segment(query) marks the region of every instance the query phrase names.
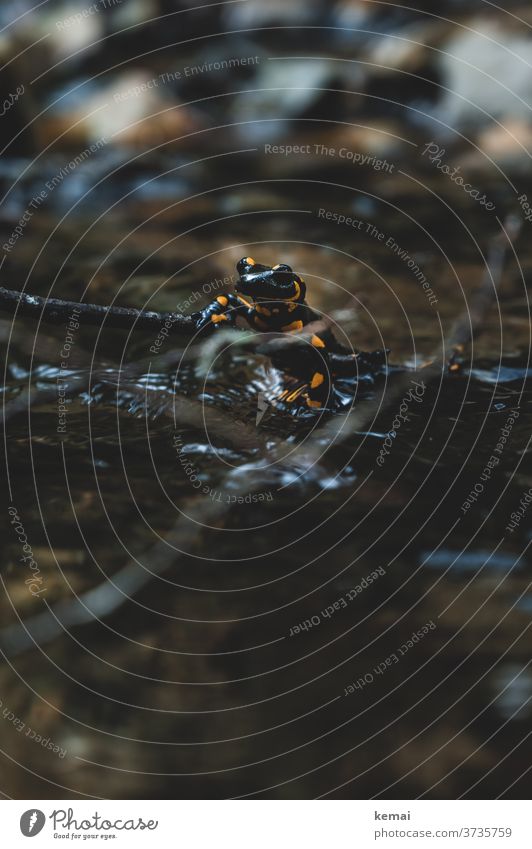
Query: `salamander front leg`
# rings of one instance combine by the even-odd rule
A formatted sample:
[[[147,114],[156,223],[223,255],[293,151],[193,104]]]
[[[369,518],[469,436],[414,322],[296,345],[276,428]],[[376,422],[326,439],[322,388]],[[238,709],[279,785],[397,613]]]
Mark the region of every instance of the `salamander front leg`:
[[[223,294],[219,296],[205,308],[192,314],[191,317],[195,322],[198,331],[208,327],[215,329],[222,327],[234,327],[238,314],[247,313],[248,309],[234,294]]]

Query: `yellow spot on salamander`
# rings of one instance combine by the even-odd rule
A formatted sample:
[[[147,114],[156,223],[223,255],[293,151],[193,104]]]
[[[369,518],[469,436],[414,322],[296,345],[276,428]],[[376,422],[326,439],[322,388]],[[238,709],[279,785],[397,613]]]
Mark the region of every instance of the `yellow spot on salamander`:
[[[303,328],[303,323],[301,320],[297,320],[287,325],[282,326],[281,329],[284,332],[288,332],[296,330],[299,330]]]
[[[320,373],[316,372],[313,376],[311,383],[311,388],[314,389],[320,386],[324,381],[324,375]]]
[[[222,321],[226,321],[228,320],[227,316],[222,314],[223,315],[212,315],[210,320],[214,323],[218,323]]]
[[[286,298],[286,300],[291,301],[298,300],[301,294],[301,289],[297,281],[294,281],[295,293],[294,295],[289,298]]]
[[[311,344],[315,347],[321,348],[325,348],[325,344],[321,338],[314,334],[311,338]]]
[[[259,313],[268,317],[271,317],[271,312],[268,308],[258,305],[257,305],[255,309]]]
[[[254,259],[252,257],[248,257],[247,256],[246,261],[247,264],[252,266],[256,264]]]
[[[237,295],[238,300],[249,308],[253,305],[252,304],[240,295]]]
[[[307,405],[308,406],[312,408],[321,408],[322,406],[321,402],[313,400],[307,395],[306,397],[306,401]]]
[[[227,306],[228,304],[228,299],[227,297],[222,295],[223,296],[218,296],[216,299],[219,304],[223,306]]]
[[[289,395],[286,399],[287,402],[292,402],[298,398],[298,397],[303,391],[306,387],[306,383],[305,385],[301,386]]]

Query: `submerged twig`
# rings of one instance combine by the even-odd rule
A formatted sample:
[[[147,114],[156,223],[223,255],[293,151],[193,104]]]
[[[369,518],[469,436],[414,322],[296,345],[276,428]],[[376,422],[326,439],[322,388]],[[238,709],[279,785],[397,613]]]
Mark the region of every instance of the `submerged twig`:
[[[191,317],[175,312],[146,311],[116,306],[107,306],[42,297],[0,287],[0,310],[18,316],[25,316],[54,324],[62,324],[74,318],[79,324],[101,326],[105,324],[109,327],[125,329],[158,330],[165,325],[169,333],[191,335],[197,328]]]
[[[42,297],[0,287],[0,311],[17,316],[32,318],[50,324],[61,325],[73,319],[83,325],[123,329],[131,331],[160,331],[164,326],[166,335],[192,336],[198,332],[197,324],[192,317],[175,312],[148,311],[116,306],[107,306]],[[329,322],[322,320],[305,327],[303,331],[279,338],[279,334],[266,333],[254,334],[264,346],[264,353],[268,354],[268,342],[272,352],[286,348],[296,340],[303,342],[313,334],[329,328]],[[356,376],[360,367],[355,353],[336,353],[330,355],[333,366],[344,376]],[[215,340],[212,350],[218,350],[220,346]],[[210,328],[205,328],[202,333],[210,331]]]

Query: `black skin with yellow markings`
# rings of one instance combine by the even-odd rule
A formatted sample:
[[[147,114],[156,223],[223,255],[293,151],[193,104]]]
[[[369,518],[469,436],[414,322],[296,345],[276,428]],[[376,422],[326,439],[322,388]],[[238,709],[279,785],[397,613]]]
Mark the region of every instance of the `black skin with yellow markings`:
[[[292,333],[302,330],[306,325],[321,321],[323,317],[306,303],[306,288],[304,280],[287,264],[278,264],[273,267],[257,263],[250,257],[244,257],[237,264],[239,279],[235,287],[235,293],[220,294],[207,308],[191,315],[196,320],[198,331],[212,325],[216,328],[234,326],[238,316],[244,317],[253,329],[264,332]],[[272,356],[272,363],[286,374],[285,389],[277,399],[283,403],[303,405],[316,410],[333,405],[335,372],[328,354],[357,354],[341,345],[330,330],[324,329],[313,335],[295,348]],[[383,352],[377,352],[380,356],[379,365],[382,361]]]

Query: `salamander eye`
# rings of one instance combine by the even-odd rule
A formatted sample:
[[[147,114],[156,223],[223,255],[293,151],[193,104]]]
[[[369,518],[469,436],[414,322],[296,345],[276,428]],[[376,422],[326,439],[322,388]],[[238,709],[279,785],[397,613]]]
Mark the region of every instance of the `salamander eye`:
[[[272,270],[273,274],[273,278],[276,284],[283,285],[291,284],[297,277],[289,266],[285,265],[277,265]]]
[[[249,272],[256,263],[254,259],[248,256],[249,257],[243,257],[237,264],[237,272],[241,275]]]

